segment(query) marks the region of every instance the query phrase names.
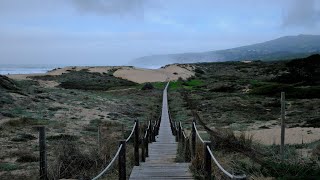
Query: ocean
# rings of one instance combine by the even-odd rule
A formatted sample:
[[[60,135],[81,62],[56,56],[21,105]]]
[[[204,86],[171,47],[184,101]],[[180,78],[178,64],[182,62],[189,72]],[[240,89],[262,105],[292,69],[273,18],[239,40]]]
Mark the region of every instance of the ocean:
[[[0,73],[1,75],[16,74],[29,74],[42,73],[46,73],[46,72],[51,70],[55,68],[61,67],[65,67],[66,66],[56,65],[0,65]]]
[[[68,66],[78,66],[76,65],[29,65],[6,65],[0,64],[0,75],[17,74],[28,74],[45,73],[56,68],[62,68]],[[136,67],[151,69],[157,69],[161,67],[162,66],[138,66]],[[87,64],[83,65],[77,65],[80,66],[105,66],[103,65],[91,64]]]

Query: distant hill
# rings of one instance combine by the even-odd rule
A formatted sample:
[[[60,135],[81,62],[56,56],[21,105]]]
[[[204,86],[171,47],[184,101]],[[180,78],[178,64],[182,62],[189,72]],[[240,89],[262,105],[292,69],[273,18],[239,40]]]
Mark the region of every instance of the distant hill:
[[[254,60],[262,60],[264,61],[288,59],[304,57],[311,55],[311,54],[320,53],[320,35],[300,35],[296,36],[286,36],[266,42],[224,50],[212,51],[197,53],[165,54],[167,55],[155,55],[138,58],[130,62],[131,65],[140,66],[144,67],[147,66],[161,66],[166,64],[177,63],[185,63],[204,62],[227,61]]]

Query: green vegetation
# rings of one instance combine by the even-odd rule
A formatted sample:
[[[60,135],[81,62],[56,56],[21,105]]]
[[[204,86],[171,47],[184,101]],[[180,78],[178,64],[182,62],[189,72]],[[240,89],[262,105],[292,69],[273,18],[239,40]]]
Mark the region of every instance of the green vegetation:
[[[13,177],[19,179],[34,179],[38,174],[39,166],[37,162],[39,148],[37,139],[39,134],[35,126],[46,126],[49,175],[50,179],[68,178],[73,179],[90,179],[99,173],[112,158],[118,146],[118,140],[123,139],[122,128],[122,123],[124,128],[124,135],[128,135],[136,118],[143,124],[146,120],[159,118],[160,108],[163,86],[153,89],[145,91],[139,89],[143,86],[126,80],[114,77],[111,72],[102,74],[83,71],[71,71],[68,73],[58,76],[32,77],[34,80],[22,80],[16,81],[8,79],[17,89],[13,90],[7,89],[0,86],[0,118],[4,118],[0,128],[1,133],[0,137],[2,149],[0,155],[1,167],[0,171],[8,171],[0,174],[0,179],[9,179]],[[131,141],[127,147],[128,162],[127,167],[129,173],[133,166]],[[117,175],[116,168],[108,172],[107,179],[114,179]],[[98,146],[98,126],[102,127],[100,137],[102,143]],[[62,84],[57,87],[50,87],[51,80]],[[10,171],[21,169],[27,173],[19,174]],[[70,88],[65,86],[64,82],[71,82]],[[11,163],[12,159],[16,159],[15,163]]]
[[[62,87],[68,89],[94,90],[107,90],[113,87],[125,87],[136,86],[137,84],[133,82],[123,79],[115,77],[111,74],[104,74],[89,72],[86,71],[88,70],[83,70],[79,71],[70,71],[69,73],[65,73],[59,76],[53,76],[49,75],[43,76],[36,76],[30,77],[36,80],[40,79],[43,80],[56,81],[60,82],[60,87]]]
[[[58,135],[48,136],[46,139],[50,141],[64,140],[69,141],[75,141],[79,139],[79,137],[77,136],[66,134],[60,134]]]
[[[26,126],[30,126],[43,125],[47,125],[48,123],[48,122],[43,120],[39,120],[23,117],[21,118],[20,118],[16,120],[11,120],[7,122],[4,123],[5,126],[17,127]]]
[[[25,142],[31,140],[37,139],[34,135],[25,133],[20,133],[22,134],[19,134],[15,137],[11,139],[11,141],[20,142]]]
[[[30,154],[25,154],[21,156],[15,161],[22,163],[39,162],[37,161],[39,161],[38,157]]]
[[[1,161],[0,166],[0,170],[3,171],[11,171],[19,169],[18,165],[17,164],[9,163],[2,163]]]
[[[196,75],[188,80],[173,82],[169,92],[169,103],[173,120],[182,122],[185,129],[190,132],[190,124],[195,117],[192,112],[198,113],[202,123],[198,122],[199,131],[207,130],[207,135],[202,134],[203,138],[209,136],[214,146],[214,154],[228,171],[235,172],[244,172],[249,176],[257,179],[269,177],[284,179],[296,178],[301,179],[308,179],[320,176],[319,155],[320,146],[318,142],[291,145],[287,145],[285,149],[285,159],[282,163],[278,145],[270,145],[260,144],[250,132],[256,133],[261,136],[260,131],[269,130],[279,127],[280,107],[280,95],[282,91],[286,92],[287,108],[286,120],[287,128],[304,127],[320,127],[319,121],[320,95],[319,80],[320,60],[318,55],[292,61],[272,62],[261,62],[257,61],[249,63],[236,62],[214,63],[202,63],[196,64]],[[195,177],[203,178],[203,162],[193,158],[191,167]],[[217,169],[213,172],[216,178],[223,178]],[[309,132],[300,131],[305,138]],[[197,156],[201,156],[201,146]]]

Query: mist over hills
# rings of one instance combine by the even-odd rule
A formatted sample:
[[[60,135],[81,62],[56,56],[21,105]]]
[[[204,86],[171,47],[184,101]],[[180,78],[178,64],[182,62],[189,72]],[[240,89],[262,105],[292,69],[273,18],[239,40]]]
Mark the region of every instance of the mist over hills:
[[[184,63],[207,62],[230,61],[253,60],[271,61],[272,60],[282,60],[303,57],[316,53],[320,53],[320,35],[299,35],[295,36],[286,36],[282,37],[272,40],[261,43],[245,46],[230,49],[213,51],[194,53],[167,54],[161,55],[156,55],[146,56],[132,60],[129,64],[142,67],[155,67],[173,63]]]

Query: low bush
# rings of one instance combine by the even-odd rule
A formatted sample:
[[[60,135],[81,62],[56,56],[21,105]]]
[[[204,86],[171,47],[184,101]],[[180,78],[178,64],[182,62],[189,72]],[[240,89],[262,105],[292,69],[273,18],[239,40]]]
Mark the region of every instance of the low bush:
[[[15,161],[24,163],[29,162],[36,162],[40,159],[39,158],[33,155],[29,154],[26,154],[21,156]]]
[[[18,169],[18,165],[17,165],[13,163],[5,163],[1,162],[0,165],[0,171],[12,171]]]
[[[19,134],[15,137],[11,139],[11,141],[20,142],[25,142],[31,140],[37,139],[36,137],[30,134],[22,133],[23,134]]]
[[[53,141],[60,140],[71,141],[75,141],[79,139],[79,137],[77,136],[66,134],[61,134],[57,135],[49,136],[45,139]]]
[[[141,90],[150,90],[154,89],[154,86],[150,83],[145,83],[143,87],[142,86]]]
[[[33,118],[21,117],[23,118],[15,119],[11,120],[4,123],[5,126],[17,127],[24,126],[28,126],[45,125],[49,123],[47,121],[32,119]]]
[[[47,80],[56,81],[60,82],[60,87],[67,89],[71,89],[92,90],[107,90],[111,88],[112,87],[120,87],[118,86],[126,87],[138,85],[136,83],[124,79],[118,78],[114,76],[111,74],[104,74],[89,72],[84,70],[80,71],[75,71],[73,70],[68,73],[65,73],[59,76],[52,76],[48,75],[44,76],[34,76],[30,78],[36,79]]]
[[[299,99],[308,98],[320,98],[320,86],[314,86],[300,87],[296,87],[292,85],[283,84],[271,83],[269,84],[267,84],[253,88],[249,93],[251,94],[258,95],[276,96],[280,96],[281,91],[282,92],[285,92],[287,98],[295,98]]]

